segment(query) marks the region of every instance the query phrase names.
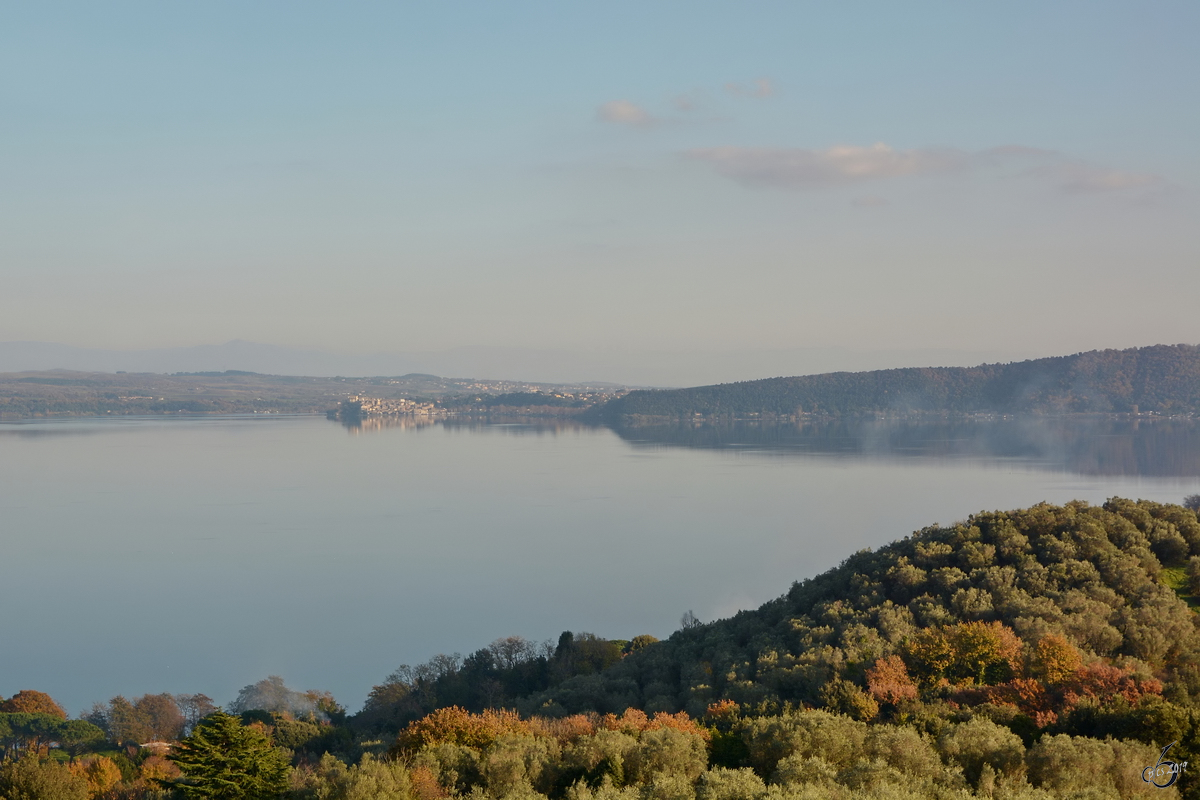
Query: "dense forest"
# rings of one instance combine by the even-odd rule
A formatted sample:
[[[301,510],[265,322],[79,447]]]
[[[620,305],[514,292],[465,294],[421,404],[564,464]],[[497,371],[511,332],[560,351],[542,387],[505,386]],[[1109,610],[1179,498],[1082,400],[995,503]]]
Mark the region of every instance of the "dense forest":
[[[1075,355],[973,367],[913,368],[768,379],[676,390],[637,390],[607,404],[596,413],[609,421],[692,416],[763,416],[790,417],[808,413],[835,415],[942,413],[1080,413],[1085,412],[1179,414],[1200,412],[1200,346],[1160,345],[1136,349],[1092,351]]]
[[[516,637],[502,638],[468,656],[439,656],[417,667],[403,666],[373,689],[363,709],[351,716],[326,693],[293,691],[277,676],[246,687],[223,711],[204,695],[115,697],[72,720],[47,694],[26,689],[0,703],[0,798],[319,798],[651,800],[806,800],[810,798],[1063,798],[1200,797],[1200,782],[1187,764],[1200,755],[1200,629],[1190,604],[1200,602],[1200,496],[1182,506],[1114,499],[1100,507],[1079,503],[979,514],[955,525],[928,528],[876,551],[864,551],[755,610],[704,625],[688,613],[668,641],[642,635],[624,641],[571,632],[541,645]]]

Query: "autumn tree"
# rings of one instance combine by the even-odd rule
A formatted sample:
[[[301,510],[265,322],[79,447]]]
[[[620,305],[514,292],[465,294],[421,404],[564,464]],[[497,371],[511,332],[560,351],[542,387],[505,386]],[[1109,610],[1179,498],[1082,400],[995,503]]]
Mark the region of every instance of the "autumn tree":
[[[1061,684],[1074,677],[1082,665],[1082,657],[1079,651],[1060,634],[1050,634],[1041,638],[1034,649],[1031,660],[1031,670],[1034,676],[1051,685]]]
[[[115,763],[108,757],[100,756],[93,758],[76,761],[69,765],[69,769],[72,774],[87,780],[89,795],[94,798],[103,796],[115,787],[122,779],[121,772]]]
[[[999,622],[988,623],[973,621],[921,630],[907,644],[908,655],[922,676],[934,682],[944,677],[952,682],[987,684],[1005,681],[1019,670],[1022,651],[1022,642],[1013,631]]]
[[[438,710],[410,724],[398,737],[396,747],[399,752],[414,752],[427,745],[440,744],[452,744],[476,748],[484,748],[502,734],[529,735],[532,731],[529,723],[521,719],[517,712],[486,710],[480,714],[473,714],[459,707],[453,706]]]
[[[171,741],[182,735],[185,724],[185,718],[175,699],[172,695],[164,693],[153,695],[145,695],[137,699],[134,705],[145,722],[151,741]]]
[[[873,666],[867,669],[866,674],[868,689],[871,695],[879,702],[896,705],[905,700],[915,700],[918,695],[917,687],[910,676],[904,662],[899,656],[892,655],[876,660]]]
[[[222,712],[216,712],[199,723],[189,736],[185,737],[168,757],[179,767],[184,777],[170,784],[188,798],[203,798],[207,800],[264,800],[282,797],[288,787],[289,764],[285,754],[274,747],[263,732],[253,727],[243,726],[238,718]]]
[[[15,713],[48,714],[65,720],[68,716],[65,710],[47,694],[39,691],[31,690],[22,690],[12,697],[0,704],[0,713]]]
[[[148,786],[159,786],[170,782],[181,777],[181,770],[166,757],[159,755],[151,755],[141,762],[139,769],[139,780]]]

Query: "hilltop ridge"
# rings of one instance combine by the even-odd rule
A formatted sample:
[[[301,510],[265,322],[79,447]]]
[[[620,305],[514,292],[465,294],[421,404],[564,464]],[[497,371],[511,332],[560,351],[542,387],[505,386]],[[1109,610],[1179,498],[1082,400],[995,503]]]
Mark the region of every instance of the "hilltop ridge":
[[[598,410],[607,421],[635,421],[640,418],[676,418],[688,416],[787,417],[808,414],[841,415],[898,415],[932,413],[1126,413],[1191,414],[1200,411],[1200,346],[1180,344],[1117,350],[1102,350],[1002,364],[985,364],[974,367],[910,368],[786,377],[670,390],[635,390]]]

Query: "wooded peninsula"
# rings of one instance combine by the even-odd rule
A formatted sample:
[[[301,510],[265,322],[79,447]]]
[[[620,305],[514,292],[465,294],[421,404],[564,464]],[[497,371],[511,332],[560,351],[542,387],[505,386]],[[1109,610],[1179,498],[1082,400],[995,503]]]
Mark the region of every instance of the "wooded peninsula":
[[[695,416],[792,418],[808,414],[840,416],[868,415],[899,416],[930,414],[1043,414],[1098,413],[1189,415],[1200,412],[1200,345],[1159,345],[1134,349],[1093,351],[1067,356],[971,367],[913,368],[775,378],[685,389],[632,391],[597,410],[602,419],[627,422]]]
[[[854,554],[833,570],[796,584],[780,598],[725,620],[702,623],[689,613],[668,641],[644,635],[618,641],[571,631],[544,645],[509,636],[465,656],[440,655],[419,666],[402,666],[373,688],[363,708],[351,715],[325,692],[292,690],[277,676],[249,685],[222,711],[205,695],[149,695],[103,701],[73,720],[49,695],[27,688],[0,703],[0,798],[335,798],[585,800],[815,800],[819,798],[1008,798],[1018,800],[1200,796],[1190,765],[1200,754],[1200,629],[1194,607],[1200,600],[1200,495],[1179,505],[1113,498],[1101,507],[1079,502],[975,515],[954,525],[925,528],[887,546]]]

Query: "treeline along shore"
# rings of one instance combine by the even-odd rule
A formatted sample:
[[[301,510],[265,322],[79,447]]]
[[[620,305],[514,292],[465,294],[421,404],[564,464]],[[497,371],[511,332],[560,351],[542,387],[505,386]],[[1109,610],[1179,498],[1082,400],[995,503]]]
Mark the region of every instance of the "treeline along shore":
[[[1092,351],[1073,355],[975,367],[928,367],[784,377],[680,389],[633,389],[611,385],[554,385],[502,380],[453,379],[427,375],[365,378],[277,376],[232,371],[168,375],[58,372],[0,374],[0,419],[60,416],[277,413],[326,414],[344,421],[387,415],[574,418],[584,424],[637,425],[684,419],[740,419],[793,420],[800,418],[1104,414],[1143,416],[1190,416],[1200,413],[1200,346],[1158,345],[1136,349]]]
[[[953,525],[928,527],[874,551],[862,551],[759,608],[706,624],[686,613],[679,630],[663,642],[645,634],[623,641],[570,631],[543,645],[510,635],[467,656],[440,655],[419,666],[401,666],[372,689],[363,708],[351,715],[324,691],[293,691],[277,676],[247,686],[222,711],[204,694],[115,697],[72,718],[48,694],[28,688],[0,701],[0,798],[7,800],[166,800],[178,798],[569,800],[965,800],[982,797],[1026,800],[1200,797],[1200,629],[1194,607],[1200,600],[1200,495],[1176,505],[1114,498],[1099,507],[1080,502],[980,513]]]
[[[545,416],[575,414],[616,397],[620,388],[603,386],[542,384],[519,381],[458,379],[419,374],[390,377],[316,377],[268,375],[237,371],[163,374],[145,373],[88,373],[57,370],[52,371],[0,374],[0,419],[27,419],[51,417],[158,415],[276,414],[328,414],[346,419],[393,413],[419,413],[426,416],[519,414]]]
[[[776,378],[673,390],[635,390],[596,409],[596,416],[607,421],[631,423],[695,416],[785,418],[809,415],[822,415],[1027,414],[1113,413],[1127,414],[1192,415],[1200,411],[1200,347],[1189,345],[1159,345],[1136,349],[1091,351],[1074,355],[972,367],[913,368]]]

